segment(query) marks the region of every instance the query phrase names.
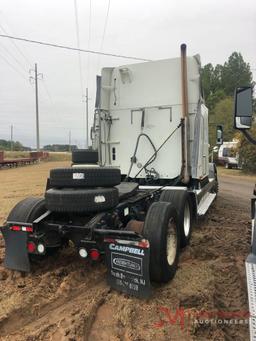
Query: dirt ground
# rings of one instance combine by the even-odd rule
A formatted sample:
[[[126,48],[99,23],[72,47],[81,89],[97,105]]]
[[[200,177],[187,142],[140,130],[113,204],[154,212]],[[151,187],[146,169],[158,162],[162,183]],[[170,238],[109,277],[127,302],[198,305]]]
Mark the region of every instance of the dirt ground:
[[[212,340],[224,340],[243,341],[249,339],[247,320],[241,318],[239,323],[216,323],[217,319],[210,321],[207,314],[201,319],[202,313],[207,312],[219,317],[218,312],[233,313],[237,311],[240,315],[248,310],[244,262],[249,251],[251,227],[250,222],[249,200],[255,178],[242,179],[226,175],[220,178],[220,194],[206,216],[196,224],[190,245],[181,254],[179,268],[173,281],[163,286],[154,286],[152,299],[140,300],[111,290],[106,283],[106,269],[103,263],[92,264],[79,258],[75,250],[71,248],[63,250],[56,256],[45,260],[37,265],[33,265],[32,273],[24,275],[3,268],[4,244],[0,238],[0,341],[29,341],[38,340],[65,341],[132,340],[136,341],[149,340],[197,340],[201,341]],[[3,223],[10,210],[16,202],[29,195],[38,196],[43,195],[48,169],[68,165],[64,162],[50,162],[39,165],[0,171],[0,224]]]

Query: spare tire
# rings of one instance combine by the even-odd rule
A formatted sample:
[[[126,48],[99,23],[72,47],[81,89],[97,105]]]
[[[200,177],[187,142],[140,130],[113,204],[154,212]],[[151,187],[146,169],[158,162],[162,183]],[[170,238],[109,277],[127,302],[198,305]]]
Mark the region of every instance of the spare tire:
[[[50,187],[56,187],[60,188],[64,187],[66,188],[87,187],[112,187],[120,184],[121,180],[121,174],[119,168],[107,167],[92,167],[84,168],[66,168],[52,169],[50,172]]]
[[[87,149],[77,149],[79,150],[74,150],[72,153],[72,161],[73,163],[90,164],[96,164],[98,161],[98,151]]]
[[[80,213],[97,212],[106,210],[110,209],[114,207],[118,204],[119,200],[118,191],[116,188],[105,188],[83,189],[77,189],[73,188],[67,189],[59,189],[53,188],[46,191],[45,196],[46,206],[48,210],[55,212],[75,212]]]

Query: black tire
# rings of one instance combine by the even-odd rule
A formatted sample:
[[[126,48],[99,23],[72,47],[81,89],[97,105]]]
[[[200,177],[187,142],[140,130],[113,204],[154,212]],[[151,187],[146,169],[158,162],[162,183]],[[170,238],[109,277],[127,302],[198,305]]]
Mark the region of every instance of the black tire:
[[[66,187],[64,188],[87,187],[112,187],[120,184],[121,180],[121,174],[119,168],[109,167],[89,167],[87,168],[66,168],[52,169],[50,172],[50,186],[59,188]]]
[[[47,211],[45,204],[45,198],[29,197],[25,199],[16,204],[16,206],[12,209],[7,218],[7,221],[14,221],[18,222],[31,223],[38,218]],[[33,254],[29,255],[31,261],[37,261],[41,259],[46,255],[48,256],[51,255],[55,254],[59,249],[59,247],[53,247],[55,248],[50,247],[52,248],[46,248],[46,252],[44,256],[42,255]]]
[[[225,169],[229,169],[232,168],[230,164],[229,163],[225,163]]]
[[[67,189],[59,189],[53,188],[48,190],[45,194],[46,206],[48,210],[55,212],[75,212],[79,213],[98,212],[106,210],[113,208],[117,205],[119,201],[118,190],[115,188],[102,188],[98,188],[88,189],[77,189],[73,188]]]
[[[16,206],[12,209],[7,218],[7,221],[14,221],[18,222],[31,223],[37,218],[41,215],[46,212],[45,202],[44,198],[29,197],[25,199],[16,204]]]
[[[163,283],[167,282],[173,278],[176,272],[178,263],[180,244],[180,234],[177,225],[177,212],[175,208],[171,203],[163,202],[155,202],[150,207],[147,213],[144,225],[143,232],[144,237],[150,241],[150,279],[156,282]],[[167,241],[167,236],[170,227],[176,236],[175,248],[172,256],[168,262]]]
[[[98,151],[86,149],[78,149],[80,150],[76,150],[72,151],[72,162],[76,164],[96,164],[98,161]]]
[[[171,202],[177,210],[178,216],[178,227],[180,231],[180,245],[182,248],[189,244],[192,232],[192,224],[193,220],[192,209],[192,205],[190,197],[187,191],[179,190],[163,190],[159,200],[165,202]]]

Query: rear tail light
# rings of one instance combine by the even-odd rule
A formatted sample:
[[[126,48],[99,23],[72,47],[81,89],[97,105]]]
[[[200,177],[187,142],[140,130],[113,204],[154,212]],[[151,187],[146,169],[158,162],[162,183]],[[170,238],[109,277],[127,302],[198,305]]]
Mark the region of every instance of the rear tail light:
[[[36,249],[36,245],[32,242],[28,242],[27,245],[27,249],[29,253],[34,253]]]
[[[100,252],[96,249],[91,249],[90,252],[90,258],[95,261],[99,259],[100,257]]]
[[[21,229],[21,227],[19,226],[11,226],[10,229],[14,231],[20,231]]]
[[[33,232],[33,228],[32,227],[22,226],[14,225],[10,227],[11,230],[16,231],[31,232]]]

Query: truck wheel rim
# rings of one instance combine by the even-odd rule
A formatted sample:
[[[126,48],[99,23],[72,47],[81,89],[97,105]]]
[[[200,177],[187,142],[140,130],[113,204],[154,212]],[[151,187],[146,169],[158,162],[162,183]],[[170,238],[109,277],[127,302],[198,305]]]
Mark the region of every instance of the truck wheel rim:
[[[171,218],[168,223],[167,236],[167,261],[170,266],[173,265],[174,262],[176,257],[177,249],[177,240],[176,225],[173,219],[174,218]]]
[[[186,202],[184,210],[184,233],[186,237],[189,235],[190,231],[190,223],[191,225],[190,216],[190,209],[189,204],[190,203]]]

